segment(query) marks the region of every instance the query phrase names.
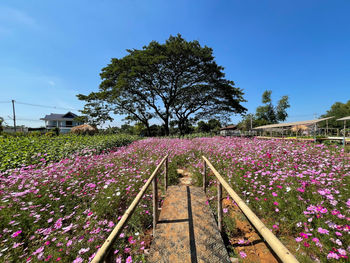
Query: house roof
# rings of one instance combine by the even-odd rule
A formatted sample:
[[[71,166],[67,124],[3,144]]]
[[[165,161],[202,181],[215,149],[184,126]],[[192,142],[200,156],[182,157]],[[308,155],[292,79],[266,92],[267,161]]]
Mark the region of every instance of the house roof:
[[[50,115],[46,115],[43,119],[42,117],[41,120],[53,120],[51,121],[57,120],[55,121],[60,120],[66,120],[70,121],[76,117],[77,117],[77,115],[71,112],[66,112],[68,113],[62,114],[51,113]]]
[[[233,130],[237,129],[237,126],[235,125],[231,125],[227,126],[219,129],[222,130]]]
[[[335,117],[328,117],[326,118],[316,119],[312,120],[302,121],[286,123],[273,124],[261,126],[253,128],[254,129],[264,129],[277,128],[288,127],[298,125],[310,125],[315,124],[319,122],[333,118]]]

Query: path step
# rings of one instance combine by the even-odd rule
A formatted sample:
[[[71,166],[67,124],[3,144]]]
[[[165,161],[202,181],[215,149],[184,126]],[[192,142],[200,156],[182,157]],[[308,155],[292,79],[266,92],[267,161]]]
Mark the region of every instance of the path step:
[[[206,197],[201,187],[185,186],[169,186],[162,208],[150,250],[150,254],[147,259],[148,262],[180,262],[182,263],[189,262],[193,263],[198,262],[231,262],[227,252],[213,215],[209,207],[206,203]]]

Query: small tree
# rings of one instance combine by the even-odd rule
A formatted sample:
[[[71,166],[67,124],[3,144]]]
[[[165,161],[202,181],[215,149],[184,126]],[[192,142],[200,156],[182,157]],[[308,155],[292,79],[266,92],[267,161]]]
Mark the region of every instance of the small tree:
[[[288,96],[282,96],[282,97],[278,102],[277,107],[272,104],[271,96],[272,92],[271,90],[267,90],[263,93],[262,98],[263,106],[259,106],[256,110],[255,119],[256,124],[259,125],[264,125],[277,123],[280,121],[285,121],[288,116],[288,114],[286,110],[290,107],[289,100]]]

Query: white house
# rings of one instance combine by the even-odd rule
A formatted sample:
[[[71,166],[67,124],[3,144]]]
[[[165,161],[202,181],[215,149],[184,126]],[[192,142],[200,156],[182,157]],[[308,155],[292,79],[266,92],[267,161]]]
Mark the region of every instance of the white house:
[[[60,114],[52,113],[49,115],[47,115],[43,118],[40,119],[45,121],[45,123],[46,129],[50,129],[59,128],[60,132],[63,133],[68,133],[71,129],[72,127],[77,126],[83,124],[83,123],[75,121],[74,118],[78,116],[77,115],[71,112],[67,112],[66,114]]]
[[[220,129],[220,135],[223,136],[238,136],[240,135],[240,131],[238,129],[236,125],[231,125],[224,127]]]

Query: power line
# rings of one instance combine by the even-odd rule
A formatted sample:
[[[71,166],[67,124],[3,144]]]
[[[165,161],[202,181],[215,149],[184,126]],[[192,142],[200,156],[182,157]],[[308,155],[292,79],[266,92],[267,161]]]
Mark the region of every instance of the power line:
[[[43,120],[33,119],[18,118],[16,118],[16,120],[21,121],[30,121],[43,122]],[[5,118],[5,120],[11,120],[11,121],[14,119],[10,118]]]
[[[62,109],[65,110],[75,110],[75,111],[78,109],[71,108],[67,108],[61,107],[51,106],[36,104],[29,103],[23,102],[15,101],[16,103],[24,105],[39,107],[46,108]]]
[[[11,103],[11,101],[0,101],[0,103]]]

